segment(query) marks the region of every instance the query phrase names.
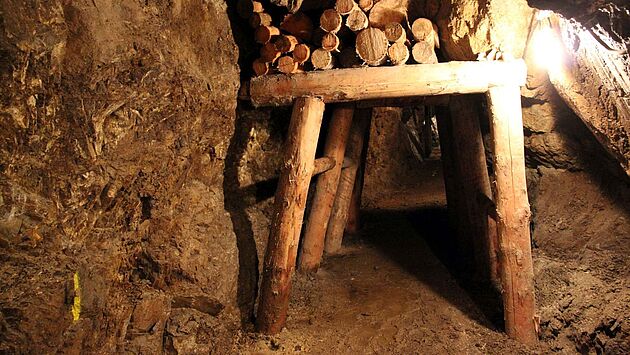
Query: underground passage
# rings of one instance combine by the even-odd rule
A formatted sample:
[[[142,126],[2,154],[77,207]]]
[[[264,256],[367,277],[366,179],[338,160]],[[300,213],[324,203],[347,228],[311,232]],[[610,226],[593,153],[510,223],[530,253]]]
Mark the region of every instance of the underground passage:
[[[630,6],[625,0],[592,1],[494,0],[255,0],[31,1],[3,0],[0,5],[0,354],[287,354],[300,353],[365,354],[630,354]]]

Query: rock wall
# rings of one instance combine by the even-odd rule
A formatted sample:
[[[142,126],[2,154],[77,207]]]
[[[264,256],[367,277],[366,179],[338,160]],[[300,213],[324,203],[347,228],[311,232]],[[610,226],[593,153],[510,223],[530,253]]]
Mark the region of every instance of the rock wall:
[[[4,1],[0,5],[0,294],[0,353],[116,353],[124,350],[138,353],[187,352],[229,349],[236,329],[252,315],[257,278],[257,244],[263,243],[264,204],[256,206],[255,192],[242,187],[259,175],[273,176],[274,162],[255,161],[264,149],[276,152],[281,137],[267,135],[267,123],[251,120],[241,109],[237,118],[236,95],[239,84],[238,53],[224,1],[211,0],[139,1]],[[254,207],[240,208],[249,200]]]

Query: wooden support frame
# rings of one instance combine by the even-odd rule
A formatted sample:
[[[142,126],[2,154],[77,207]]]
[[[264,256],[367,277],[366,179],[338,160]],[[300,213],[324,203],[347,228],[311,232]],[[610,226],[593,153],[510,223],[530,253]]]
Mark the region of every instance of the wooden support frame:
[[[342,168],[346,146],[354,112],[354,105],[348,104],[340,104],[334,109],[326,140],[324,150],[324,156],[329,157],[335,161],[336,166],[332,169],[318,177],[309,217],[307,222],[303,240],[299,264],[300,270],[304,272],[315,272],[319,267],[324,249],[324,242],[328,225],[336,195],[340,177],[342,173]]]
[[[353,188],[355,187],[356,177],[361,164],[361,157],[364,147],[364,140],[370,127],[372,109],[358,109],[350,133],[348,148],[346,152],[346,157],[351,160],[357,162],[343,171],[340,178],[332,212],[326,233],[325,242],[325,253],[332,254],[338,253],[341,248],[344,233],[352,200]]]
[[[274,210],[264,262],[263,275],[256,322],[257,331],[270,334],[278,333],[284,326],[286,321],[291,285],[291,279],[294,272],[302,223],[309,185],[314,167],[315,153],[325,105],[321,99],[312,97],[298,98],[294,105],[286,143],[284,151],[284,163],[275,197]]]
[[[499,266],[503,287],[502,291],[506,332],[512,337],[526,344],[534,344],[537,340],[535,317],[535,302],[533,266],[529,225],[531,214],[527,194],[525,167],[524,142],[520,90],[519,86],[491,87],[487,94],[490,118],[496,186],[495,193],[496,213],[498,218]]]
[[[496,177],[495,203],[500,255],[499,259],[506,329],[508,335],[523,343],[531,344],[537,341],[536,327],[534,319],[535,303],[529,228],[529,206],[527,200],[521,107],[519,87],[526,83],[526,67],[522,60],[507,62],[459,62],[391,67],[346,69],[285,75],[273,75],[256,78],[251,81],[250,92],[252,102],[258,106],[294,105],[285,153],[285,162],[276,194],[275,208],[266,255],[258,311],[257,330],[271,334],[279,332],[286,322],[291,280],[295,265],[299,235],[304,213],[308,184],[313,173],[315,149],[325,103],[401,98],[457,94],[486,93],[488,98],[494,147],[493,158]]]

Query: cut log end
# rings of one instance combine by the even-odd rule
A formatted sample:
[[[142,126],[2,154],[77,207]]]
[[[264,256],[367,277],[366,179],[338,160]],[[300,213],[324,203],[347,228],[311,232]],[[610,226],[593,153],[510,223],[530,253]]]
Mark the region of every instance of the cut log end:
[[[369,14],[369,26],[384,29],[386,25],[393,22],[398,23],[405,23],[407,19],[407,1],[387,1],[383,0],[375,3]]]
[[[388,41],[392,43],[405,42],[406,40],[406,32],[402,25],[396,22],[393,22],[386,25],[384,31],[386,37]]]
[[[334,9],[328,9],[324,11],[320,17],[320,28],[327,32],[334,33],[338,32],[343,24],[343,20],[340,14]]]
[[[266,13],[262,12],[258,13],[253,13],[250,18],[249,22],[251,27],[255,29],[261,26],[270,26],[272,23],[272,19],[270,15]]]
[[[359,0],[358,2],[358,6],[365,12],[367,12],[371,10],[374,4],[374,0]]]
[[[334,58],[330,52],[320,48],[314,51],[311,55],[311,62],[314,68],[322,70],[332,69],[334,66]]]
[[[367,17],[364,11],[359,8],[355,8],[355,9],[351,11],[346,20],[346,26],[354,32],[357,32],[364,29],[368,27],[369,22]]]
[[[346,15],[350,14],[351,11],[358,7],[358,6],[354,0],[337,0],[335,4],[335,10],[342,15]]]
[[[388,52],[388,56],[392,65],[400,65],[405,64],[408,60],[410,55],[408,47],[404,43],[398,42],[389,47]]]
[[[415,43],[412,49],[412,55],[415,61],[420,64],[434,64],[439,62],[436,55],[433,44],[423,41]]]
[[[359,32],[356,39],[356,51],[359,57],[367,64],[371,66],[378,66],[384,63],[386,59],[388,47],[388,41],[383,31],[377,28],[370,27]]]
[[[270,67],[268,63],[264,60],[259,58],[254,61],[252,65],[252,68],[254,72],[255,76],[259,76],[268,74],[270,69]]]
[[[298,63],[294,61],[293,57],[291,56],[283,56],[278,59],[278,71],[285,74],[289,74],[294,73],[298,71]]]
[[[339,37],[333,33],[326,33],[322,38],[321,43],[321,47],[325,50],[330,52],[334,51],[338,51],[341,43]]]
[[[286,15],[280,25],[280,29],[302,40],[307,41],[311,39],[313,33],[314,27],[310,17],[300,12]]]
[[[306,62],[310,58],[311,52],[310,47],[309,47],[305,44],[298,44],[294,49],[292,55],[293,53],[293,58],[297,63],[302,64]]]
[[[256,29],[255,34],[255,38],[256,42],[261,44],[265,44],[271,41],[274,36],[276,36],[280,35],[280,33],[279,29],[273,26],[261,26]]]
[[[429,43],[433,45],[434,47],[439,48],[439,39],[437,26],[429,20],[425,18],[419,18],[414,21],[411,28],[413,36],[416,41],[424,41]]]
[[[295,48],[299,43],[298,39],[294,36],[290,35],[282,35],[277,37],[274,43],[276,47],[277,50],[283,53],[293,52]]]
[[[265,62],[268,63],[272,63],[276,61],[281,55],[281,52],[277,50],[275,45],[273,43],[269,42],[264,45],[263,46],[260,51],[260,59]]]

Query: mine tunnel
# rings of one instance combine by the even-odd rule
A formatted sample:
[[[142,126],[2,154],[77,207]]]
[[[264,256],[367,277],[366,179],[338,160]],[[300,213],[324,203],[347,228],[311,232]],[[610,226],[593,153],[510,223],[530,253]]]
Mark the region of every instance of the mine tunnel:
[[[70,1],[2,0],[0,4],[0,354],[548,354],[629,354],[630,348],[630,6],[626,0],[319,0],[82,0]]]

